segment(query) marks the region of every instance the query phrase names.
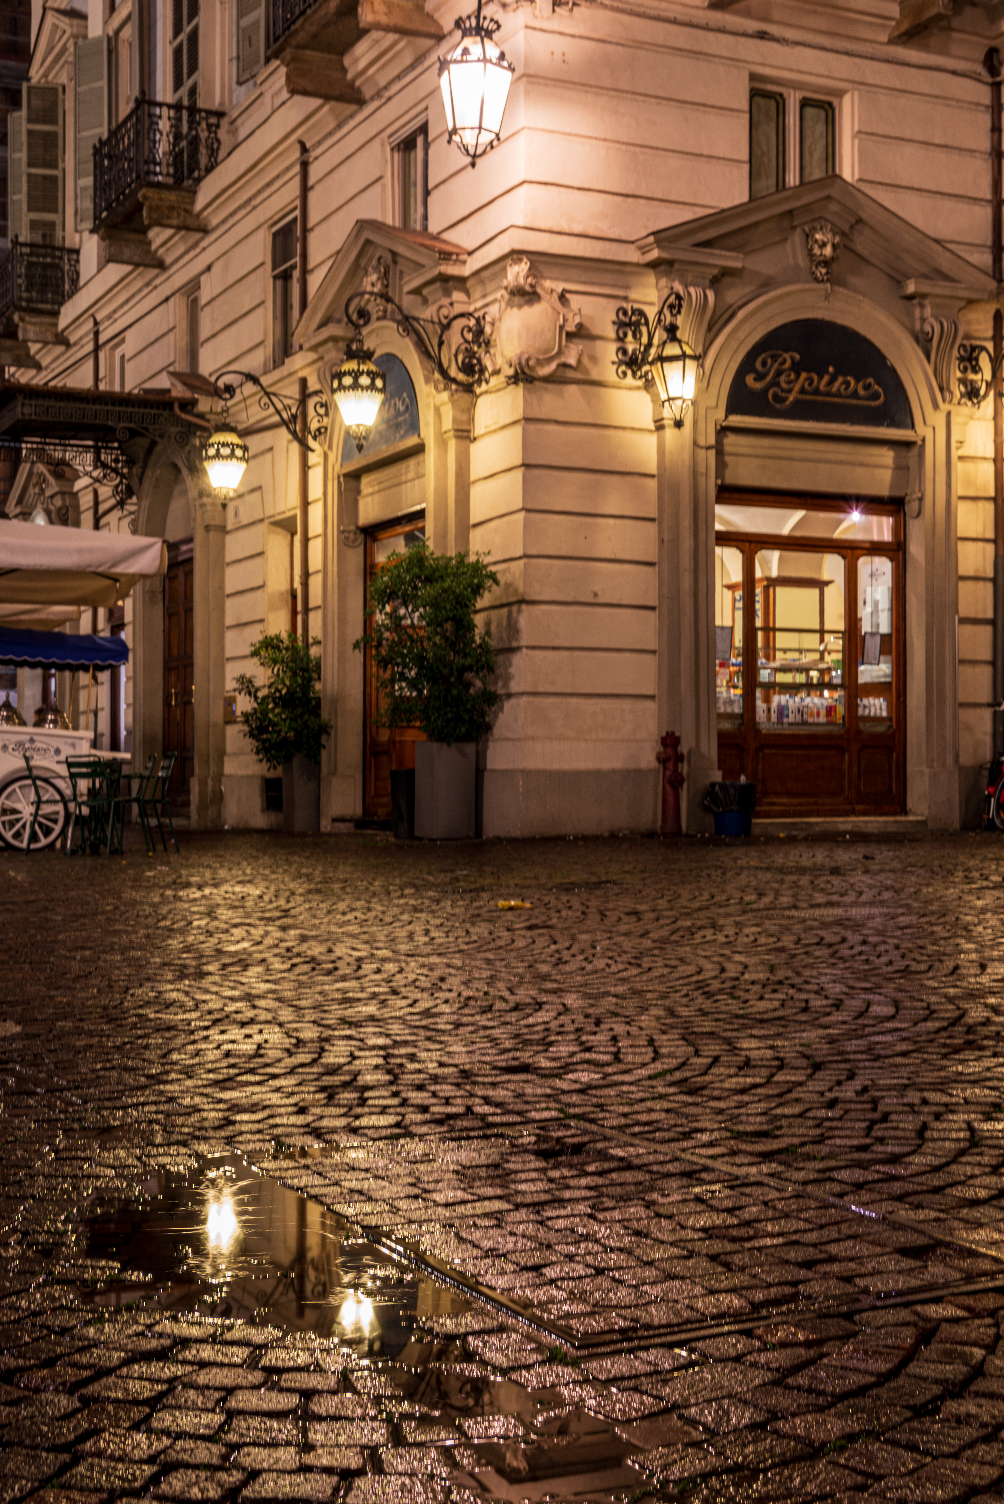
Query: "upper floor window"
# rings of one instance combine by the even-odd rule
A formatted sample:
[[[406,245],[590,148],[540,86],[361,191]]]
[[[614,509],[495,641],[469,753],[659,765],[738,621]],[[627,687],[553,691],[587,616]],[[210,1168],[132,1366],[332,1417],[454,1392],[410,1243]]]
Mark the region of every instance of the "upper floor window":
[[[295,321],[295,303],[294,296],[297,256],[297,220],[295,216],[273,231],[271,241],[272,313],[272,367],[280,366],[292,352]]]
[[[171,0],[171,101],[194,108],[198,105],[199,37],[199,0]]]
[[[774,90],[755,88],[751,90],[749,124],[750,198],[755,199],[799,183],[807,183],[836,172],[836,110],[833,102],[808,96],[795,89]]]
[[[420,128],[399,142],[394,149],[397,185],[397,220],[402,228],[424,231],[428,229],[428,127],[423,124]]]
[[[201,329],[200,324],[200,292],[196,289],[183,296],[184,324],[184,338],[185,344],[184,355],[185,363],[183,369],[190,373],[197,373],[200,368]]]
[[[24,82],[21,90],[22,110],[8,116],[8,213],[10,235],[33,243],[64,244],[64,105],[62,85],[47,85]]]

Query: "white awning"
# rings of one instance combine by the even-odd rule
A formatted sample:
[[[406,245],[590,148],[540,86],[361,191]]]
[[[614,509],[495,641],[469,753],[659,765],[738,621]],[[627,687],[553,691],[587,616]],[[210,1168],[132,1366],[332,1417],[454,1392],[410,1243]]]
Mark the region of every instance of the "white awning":
[[[0,521],[0,603],[58,606],[112,607],[124,600],[138,579],[165,573],[167,566],[167,549],[163,539],[14,521]]]
[[[80,608],[75,606],[54,606],[23,604],[0,604],[0,626],[34,629],[52,629],[68,623],[80,621]]]

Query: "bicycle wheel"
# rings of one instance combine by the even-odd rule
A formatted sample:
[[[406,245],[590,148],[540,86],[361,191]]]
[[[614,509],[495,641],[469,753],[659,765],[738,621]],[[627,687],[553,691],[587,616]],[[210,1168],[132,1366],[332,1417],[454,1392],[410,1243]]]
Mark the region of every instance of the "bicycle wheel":
[[[998,783],[992,799],[991,812],[993,825],[996,829],[1004,831],[1004,776]]]
[[[0,840],[7,847],[20,850],[28,850],[28,839],[36,802],[31,780],[27,777],[20,777],[7,784],[0,793]],[[37,782],[41,801],[31,840],[31,851],[46,849],[58,841],[66,826],[67,813],[63,795],[57,786],[48,779],[38,777]]]

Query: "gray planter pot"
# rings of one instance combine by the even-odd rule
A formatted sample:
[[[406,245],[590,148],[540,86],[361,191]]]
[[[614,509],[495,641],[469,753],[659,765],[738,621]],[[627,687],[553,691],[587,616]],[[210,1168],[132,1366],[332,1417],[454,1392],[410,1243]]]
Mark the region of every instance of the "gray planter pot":
[[[301,755],[297,755],[282,767],[283,787],[283,829],[285,833],[316,834],[320,832],[320,766]]]
[[[427,839],[454,839],[473,838],[476,830],[476,743],[458,743],[451,745],[429,742],[417,742],[415,746],[415,837]]]

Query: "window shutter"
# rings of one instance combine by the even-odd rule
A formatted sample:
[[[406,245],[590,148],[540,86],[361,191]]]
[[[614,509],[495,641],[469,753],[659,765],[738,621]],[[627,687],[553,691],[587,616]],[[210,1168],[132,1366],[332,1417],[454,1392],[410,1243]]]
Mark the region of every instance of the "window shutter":
[[[263,66],[265,46],[264,30],[266,9],[264,0],[238,0],[237,11],[237,45],[238,51],[237,74],[238,82],[245,82],[254,76]]]
[[[23,218],[24,202],[23,165],[23,114],[19,111],[8,116],[8,214],[9,233],[12,239],[16,234],[21,240],[25,238]]]
[[[108,107],[108,45],[104,35],[77,42],[75,50],[76,200],[77,229],[82,232],[91,229],[93,222],[93,148],[107,133]]]
[[[28,241],[63,244],[64,238],[63,86],[23,83],[24,161],[25,201],[23,215]]]

